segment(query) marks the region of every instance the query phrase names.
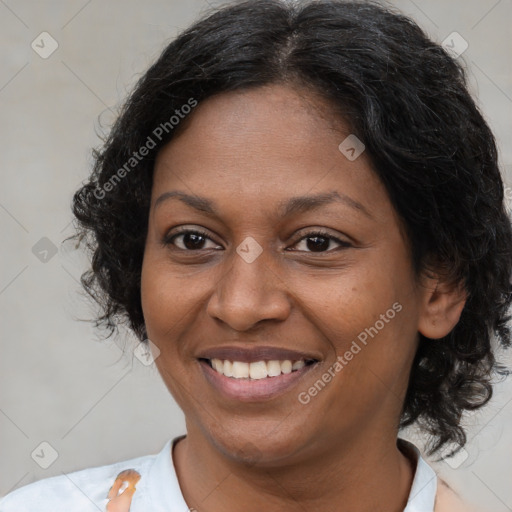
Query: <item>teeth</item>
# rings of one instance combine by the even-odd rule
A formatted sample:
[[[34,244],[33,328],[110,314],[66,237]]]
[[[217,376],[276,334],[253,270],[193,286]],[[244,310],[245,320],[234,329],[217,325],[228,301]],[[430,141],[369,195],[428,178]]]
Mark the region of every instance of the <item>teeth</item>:
[[[236,378],[248,378],[249,376],[249,364],[245,362],[241,362],[235,361],[233,363],[233,377]]]
[[[212,359],[211,362],[213,367],[217,372],[222,373],[223,373],[223,369],[224,363],[219,359]]]
[[[292,363],[290,360],[286,360],[281,363],[281,370],[283,374],[288,374],[292,372]]]
[[[232,377],[233,375],[233,364],[229,360],[225,360],[223,364],[223,369],[222,366],[220,370],[218,370],[218,371],[228,377]]]
[[[249,364],[249,375],[251,379],[262,379],[267,377],[268,376],[266,363],[263,361],[259,361],[257,362],[253,362]]]
[[[280,362],[276,360],[272,360],[267,362],[267,368],[268,376],[270,377],[279,376],[281,373],[281,366]]]
[[[300,361],[295,361],[292,366],[292,371],[300,369],[304,367],[305,366],[305,362],[302,360],[298,360]]]
[[[248,378],[256,380],[263,379],[269,377],[275,377],[283,374],[287,374],[302,369],[306,364],[304,360],[298,360],[293,362],[289,360],[280,361],[276,360],[251,362],[251,363],[236,361],[232,362],[228,360],[215,359],[211,359],[211,365],[215,371],[225,376],[240,379],[246,379]]]

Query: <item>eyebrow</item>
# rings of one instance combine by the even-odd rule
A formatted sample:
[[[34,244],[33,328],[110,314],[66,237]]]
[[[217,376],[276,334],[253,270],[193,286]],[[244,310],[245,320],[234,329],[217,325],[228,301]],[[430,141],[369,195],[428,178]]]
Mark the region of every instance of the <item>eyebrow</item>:
[[[374,218],[365,207],[359,202],[344,194],[341,194],[336,191],[312,195],[297,196],[286,200],[281,201],[278,206],[278,212],[281,217],[286,217],[295,214],[317,209],[323,206],[336,202],[344,204],[363,213],[370,218]],[[170,191],[164,193],[157,198],[152,209],[156,209],[162,202],[174,198],[179,200],[191,207],[202,212],[213,216],[217,214],[218,209],[214,201],[200,196],[188,194],[180,191]]]

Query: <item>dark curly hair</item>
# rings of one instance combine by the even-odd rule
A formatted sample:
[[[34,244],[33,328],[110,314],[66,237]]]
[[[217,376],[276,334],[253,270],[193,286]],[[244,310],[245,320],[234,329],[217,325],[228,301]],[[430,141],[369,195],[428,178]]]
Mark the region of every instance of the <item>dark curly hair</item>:
[[[430,40],[411,19],[373,2],[251,0],[224,6],[195,23],[172,42],[138,82],[100,150],[94,151],[95,163],[91,177],[74,195],[73,210],[78,222],[77,238],[92,252],[92,268],[81,277],[84,287],[102,308],[95,325],[106,327],[111,336],[119,323],[127,323],[142,341],[146,336],[140,296],[140,277],[146,234],[154,163],[158,150],[186,125],[187,117],[175,130],[173,118],[190,112],[193,105],[221,92],[247,89],[275,83],[304,87],[321,95],[333,106],[333,114],[350,123],[351,130],[363,141],[374,168],[404,224],[411,247],[411,257],[416,272],[443,268],[450,278],[464,285],[468,298],[457,326],[443,339],[433,340],[421,336],[401,416],[401,427],[417,423],[429,436],[430,455],[449,442],[463,447],[467,438],[461,423],[462,413],[482,407],[492,397],[493,377],[498,367],[495,349],[499,346],[509,347],[511,339],[507,325],[511,295],[512,229],[506,209],[494,137],[467,90],[465,71],[441,46]]]

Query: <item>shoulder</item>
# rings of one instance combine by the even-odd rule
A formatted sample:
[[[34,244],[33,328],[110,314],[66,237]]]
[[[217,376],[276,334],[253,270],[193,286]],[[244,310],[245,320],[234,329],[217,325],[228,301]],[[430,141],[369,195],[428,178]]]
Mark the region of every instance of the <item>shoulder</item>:
[[[444,481],[440,478],[438,478],[437,492],[436,495],[434,512],[479,512],[467,503],[463,501],[459,495]]]
[[[134,469],[141,475],[147,474],[157,455],[148,455],[103,466],[89,468],[41,480],[27,485],[12,492],[0,500],[0,512],[51,512],[98,512],[98,510],[105,510],[109,490],[120,472],[129,468]]]

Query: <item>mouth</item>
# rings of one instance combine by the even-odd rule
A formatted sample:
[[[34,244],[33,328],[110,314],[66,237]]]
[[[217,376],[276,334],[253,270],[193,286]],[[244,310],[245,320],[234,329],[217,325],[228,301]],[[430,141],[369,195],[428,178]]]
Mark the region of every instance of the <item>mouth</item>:
[[[313,359],[283,360],[263,360],[251,362],[223,360],[216,358],[211,359],[200,359],[200,361],[209,365],[214,371],[223,376],[234,379],[258,380],[278,377],[282,375],[287,375],[298,371],[307,366],[310,366],[319,361]]]
[[[255,349],[222,348],[200,355],[198,361],[208,383],[225,398],[246,402],[255,402],[273,399],[291,390],[308,373],[320,363],[320,356],[281,349],[267,348],[263,347]]]

